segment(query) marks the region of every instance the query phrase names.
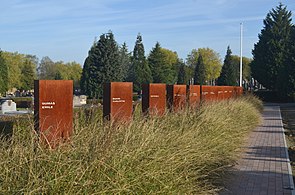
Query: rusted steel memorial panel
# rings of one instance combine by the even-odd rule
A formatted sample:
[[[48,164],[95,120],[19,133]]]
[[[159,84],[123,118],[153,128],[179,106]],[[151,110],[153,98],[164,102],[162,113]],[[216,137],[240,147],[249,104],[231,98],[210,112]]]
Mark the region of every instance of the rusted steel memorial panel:
[[[218,95],[218,91],[212,86],[202,86],[202,101],[210,101],[217,100]]]
[[[161,116],[165,114],[166,108],[166,84],[143,84],[142,87],[142,112],[145,114],[156,115]]]
[[[224,93],[223,86],[214,86],[216,87],[217,99],[219,100],[223,100],[224,98]]]
[[[234,97],[238,97],[242,95],[243,95],[243,87],[233,87],[234,95]]]
[[[201,97],[200,94],[200,85],[189,85],[187,86],[188,102],[190,107],[195,107],[199,105]]]
[[[202,90],[201,99],[203,101],[208,101],[206,100],[210,99],[210,95],[208,86],[201,86],[201,92]]]
[[[225,86],[225,90],[227,91],[227,99],[233,98],[233,87],[231,86]]]
[[[103,95],[103,115],[104,119],[110,120],[118,122],[118,121],[125,122],[130,121],[132,118],[132,98],[133,86],[132,82],[110,82],[112,83],[108,83],[104,84]]]
[[[34,80],[34,92],[35,124],[35,129],[40,135],[41,142],[48,144],[52,148],[56,147],[59,142],[67,140],[72,133],[73,115],[73,80]]]
[[[167,85],[167,96],[168,108],[171,110],[177,111],[182,109],[185,108],[186,104],[186,98],[187,100],[186,93],[186,85]]]

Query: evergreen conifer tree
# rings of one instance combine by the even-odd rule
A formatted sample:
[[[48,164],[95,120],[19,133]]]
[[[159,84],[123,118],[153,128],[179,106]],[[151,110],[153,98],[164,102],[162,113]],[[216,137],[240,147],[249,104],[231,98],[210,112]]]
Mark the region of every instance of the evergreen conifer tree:
[[[159,42],[157,42],[155,46],[150,53],[149,57],[148,58],[148,62],[151,69],[153,80],[154,83],[160,83],[162,82],[161,73],[161,66],[163,66],[164,60],[163,56],[161,52],[161,48]]]
[[[278,74],[277,84],[277,88],[278,96],[279,96],[281,100],[290,101],[295,101],[295,52],[295,27],[293,26],[290,40],[291,40],[289,47],[289,49],[285,60],[284,65],[280,70]]]
[[[169,50],[165,49],[161,47],[159,42],[157,42],[155,46],[150,53],[148,58],[148,62],[151,69],[153,80],[153,82],[158,83],[174,84],[177,80],[177,64],[179,60],[178,59],[177,54]],[[171,59],[171,57],[175,57],[175,63],[169,62]],[[172,56],[168,56],[171,55],[172,53]]]
[[[267,15],[263,22],[264,26],[260,33],[258,37],[259,41],[254,45],[253,56],[253,60],[251,64],[251,70],[254,77],[257,81],[265,87],[272,90],[276,90],[277,87],[276,84],[278,80],[278,74],[283,66],[287,55],[289,51],[291,30],[292,26],[291,21],[291,12],[287,10],[286,6],[284,6],[280,3],[276,8],[271,10]]]
[[[218,79],[218,85],[235,86],[237,85],[237,81],[236,79],[237,77],[233,61],[232,60],[232,52],[229,46],[228,45],[226,55],[224,60],[224,64],[223,64],[220,77]]]
[[[131,59],[131,65],[129,70],[128,75],[127,81],[133,82],[133,90],[137,92],[141,92],[141,84],[148,83],[152,82],[151,70],[150,69],[146,59],[145,54],[144,46],[142,40],[142,36],[138,33],[133,53],[133,55]]]
[[[130,67],[131,59],[131,54],[132,53],[128,52],[128,48],[125,42],[124,42],[122,46],[119,49],[119,59],[120,63],[122,66],[123,81],[126,81],[128,76],[128,72]]]
[[[198,58],[197,63],[195,66],[194,75],[194,84],[203,85],[205,82],[206,77],[205,72],[205,65],[203,59],[202,54],[199,54]]]
[[[99,98],[102,94],[102,90],[103,84],[107,82],[118,81],[123,81],[123,69],[120,63],[119,58],[119,49],[112,32],[101,35],[99,41],[94,43],[94,44],[90,50],[88,56],[85,60],[82,73],[81,84],[81,88],[85,94],[93,98]]]
[[[180,84],[186,84],[187,82],[187,75],[186,66],[184,62],[179,61],[179,67],[178,72],[177,83]]]
[[[92,97],[90,93],[91,93],[91,91],[89,83],[93,81],[91,81],[89,76],[90,74],[90,65],[94,63],[94,57],[93,59],[94,53],[93,55],[95,46],[96,43],[95,42],[88,53],[88,57],[85,60],[82,72],[80,81],[80,85],[82,93],[86,94],[91,97]]]

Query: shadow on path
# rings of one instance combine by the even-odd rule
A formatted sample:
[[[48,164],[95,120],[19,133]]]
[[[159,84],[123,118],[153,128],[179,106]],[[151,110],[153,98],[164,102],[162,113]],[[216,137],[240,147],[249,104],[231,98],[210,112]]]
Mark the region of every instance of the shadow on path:
[[[230,171],[232,178],[225,181],[225,183],[230,184],[230,188],[226,188],[219,193],[221,195],[269,195],[273,194],[280,195],[292,195],[292,189],[289,183],[289,174],[278,174],[277,172],[261,171],[244,171],[233,169]]]

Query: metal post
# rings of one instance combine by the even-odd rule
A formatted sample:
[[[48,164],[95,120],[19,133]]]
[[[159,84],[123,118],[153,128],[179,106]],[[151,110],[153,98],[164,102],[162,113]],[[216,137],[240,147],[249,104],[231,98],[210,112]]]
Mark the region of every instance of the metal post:
[[[242,87],[242,67],[243,69],[242,60],[242,43],[243,29],[243,23],[240,23],[240,87]]]

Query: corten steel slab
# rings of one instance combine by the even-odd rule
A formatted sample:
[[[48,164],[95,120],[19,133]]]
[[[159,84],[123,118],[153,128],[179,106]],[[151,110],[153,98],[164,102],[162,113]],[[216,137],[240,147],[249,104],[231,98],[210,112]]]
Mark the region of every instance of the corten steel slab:
[[[233,93],[233,98],[237,98],[238,96],[239,91],[238,87],[233,87],[233,91],[232,89]]]
[[[202,84],[201,89],[202,92],[201,97],[201,101],[207,101],[209,98],[208,86],[203,86]]]
[[[131,120],[132,118],[132,112],[133,108],[132,105],[133,90],[133,86],[132,82],[110,82],[112,83],[108,83],[104,84],[103,97],[103,115],[104,119],[110,120],[116,122],[127,122]]]
[[[214,99],[215,95],[215,93],[212,87],[213,86],[202,86],[202,101],[212,101]]]
[[[243,94],[243,87],[235,87],[235,96],[238,97],[242,96]]]
[[[231,86],[223,86],[224,94],[224,99],[230,99],[231,98],[230,87]]]
[[[241,96],[243,95],[243,87],[239,87],[239,91],[238,95]]]
[[[222,86],[216,86],[217,91],[216,89],[217,93],[217,99],[219,100],[223,100],[224,98],[224,91]]]
[[[185,108],[186,104],[186,98],[187,100],[186,93],[186,85],[167,85],[167,97],[168,107],[169,109],[174,111],[178,111]]]
[[[233,98],[234,96],[234,91],[233,93],[234,87],[233,86],[229,86],[229,95],[230,93],[229,98]]]
[[[155,115],[161,116],[165,114],[166,108],[166,84],[143,84],[142,87],[142,111],[144,114]]]
[[[188,100],[189,106],[193,108],[199,105],[200,103],[200,98],[201,100],[200,93],[200,85],[188,85],[187,88]]]
[[[236,96],[235,91],[236,86],[225,86],[227,91],[227,95],[228,99],[236,97],[235,94]]]
[[[211,91],[210,92],[211,96],[211,100],[216,101],[218,100],[218,87],[216,86],[211,86]]]
[[[34,80],[34,92],[35,123],[35,130],[39,133],[41,141],[49,145],[49,147],[54,148],[62,141],[68,140],[72,133],[73,115],[73,80]]]

